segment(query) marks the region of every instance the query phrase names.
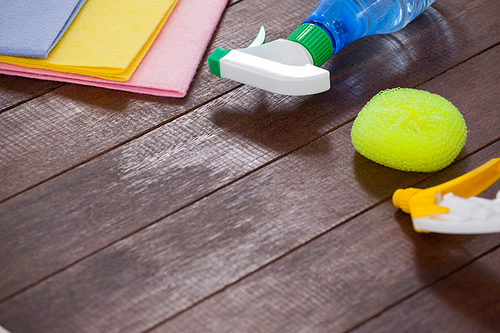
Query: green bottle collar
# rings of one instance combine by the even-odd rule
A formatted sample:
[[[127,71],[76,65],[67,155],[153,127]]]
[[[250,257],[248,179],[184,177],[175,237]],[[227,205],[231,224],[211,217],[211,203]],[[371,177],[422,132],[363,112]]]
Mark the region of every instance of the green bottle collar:
[[[310,53],[314,61],[314,66],[322,66],[333,54],[333,47],[331,39],[325,31],[320,27],[314,24],[308,23],[303,23],[286,39],[297,42],[304,46]]]

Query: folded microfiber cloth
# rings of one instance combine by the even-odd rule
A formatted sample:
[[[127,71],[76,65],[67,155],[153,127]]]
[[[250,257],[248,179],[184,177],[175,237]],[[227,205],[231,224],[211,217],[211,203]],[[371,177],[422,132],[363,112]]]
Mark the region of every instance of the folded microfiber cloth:
[[[80,75],[63,73],[48,70],[34,69],[0,63],[0,73],[40,79],[53,80],[95,86],[167,97],[184,97],[195,74],[197,68],[228,0],[180,0],[147,54],[129,81],[125,82],[114,82]]]
[[[56,44],[69,26],[80,9],[86,0],[0,0],[0,55],[4,55],[45,58]]]
[[[172,11],[177,0],[87,0],[63,36],[46,59],[38,59],[22,57],[0,56],[0,62],[18,65],[25,67],[48,69],[71,73],[75,73],[99,77],[112,80],[128,80],[148,50]]]

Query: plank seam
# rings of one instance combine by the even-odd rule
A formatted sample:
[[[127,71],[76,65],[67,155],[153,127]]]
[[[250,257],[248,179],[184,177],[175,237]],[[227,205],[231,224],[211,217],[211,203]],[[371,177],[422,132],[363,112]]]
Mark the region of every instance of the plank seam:
[[[235,0],[234,2],[227,5],[227,9],[228,8],[243,1],[244,0]]]
[[[370,317],[358,324],[343,332],[348,333],[352,332],[370,321],[380,316],[384,313],[399,305],[427,289],[431,288],[440,282],[448,278],[454,274],[466,268],[474,263],[480,259],[495,251],[500,248],[500,244],[482,254],[468,262],[437,279],[433,282],[428,284],[417,290],[411,293],[394,303]]]
[[[462,61],[454,65],[442,72],[435,75],[431,77],[419,84],[414,87],[414,88],[418,88],[426,83],[431,81],[451,71],[465,63],[479,56],[500,45],[500,42],[496,42],[498,43],[493,44],[490,46]]]
[[[5,108],[5,109],[0,110],[0,114],[4,113],[17,107],[24,104],[41,97],[54,91],[63,87],[67,85],[66,83],[61,83],[60,85],[54,88],[52,88],[42,93],[31,97],[27,99],[21,101]]]

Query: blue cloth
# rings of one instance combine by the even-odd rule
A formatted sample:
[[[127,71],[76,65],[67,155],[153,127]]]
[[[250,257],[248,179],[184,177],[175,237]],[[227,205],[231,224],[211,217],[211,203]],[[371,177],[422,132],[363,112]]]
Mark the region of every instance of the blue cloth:
[[[57,43],[71,23],[73,19],[85,2],[85,0],[0,0],[0,54],[4,55],[46,58],[51,50]]]

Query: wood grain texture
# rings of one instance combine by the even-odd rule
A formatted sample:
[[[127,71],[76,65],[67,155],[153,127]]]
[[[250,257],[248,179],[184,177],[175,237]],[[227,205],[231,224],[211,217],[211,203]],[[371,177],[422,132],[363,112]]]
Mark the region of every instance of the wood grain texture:
[[[353,332],[357,333],[368,332],[455,332],[459,333],[478,332],[488,332],[495,333],[499,331],[500,325],[500,270],[498,263],[500,259],[500,250],[497,249],[443,280],[433,286],[422,291],[392,308]]]
[[[126,141],[174,118],[237,86],[234,82],[220,79],[208,73],[206,57],[214,48],[220,46],[230,48],[243,47],[255,36],[258,25],[267,25],[268,40],[288,36],[316,4],[294,0],[280,1],[246,0],[229,7],[195,77],[188,97],[181,100],[157,98],[96,88],[68,85],[42,98],[0,115],[0,141],[8,143],[0,149],[0,170],[3,181],[0,185],[0,201],[92,158]],[[402,31],[389,36],[371,36],[350,44],[325,66],[332,72],[332,89],[319,97],[318,103],[325,99],[337,100],[337,108],[313,115],[316,119],[305,119],[329,130],[333,121],[344,115],[344,119],[352,118],[357,111],[348,111],[368,100],[377,90],[397,86],[414,86],[500,41],[500,10],[496,0],[455,1],[442,0]],[[298,121],[305,120],[301,114]],[[478,20],[483,23],[478,27]]]
[[[394,207],[389,200],[368,212],[334,229],[207,300],[156,328],[153,333],[172,332],[345,332],[405,298],[432,284],[442,277],[465,265],[477,257],[500,245],[500,234],[473,236],[459,236],[432,234],[420,234],[413,231],[409,216]],[[361,332],[430,332],[432,328],[436,328],[435,332],[476,332],[482,325],[479,318],[487,320],[486,324],[498,323],[496,299],[492,297],[479,297],[486,302],[473,313],[483,313],[468,330],[444,329],[438,322],[440,313],[427,325],[419,328],[418,323],[426,321],[425,315],[433,313],[435,304],[429,303],[423,312],[420,307],[423,301],[413,302],[402,307],[375,325],[369,325]],[[436,185],[482,164],[494,157],[500,156],[500,142],[429,179],[425,183]],[[455,305],[461,309],[475,306],[474,292],[478,287],[479,281],[474,285],[462,284],[459,291],[450,292],[450,296],[462,295],[464,304]],[[498,277],[490,274],[486,277],[488,284],[480,291],[487,292],[486,287],[491,287],[491,292],[498,296]],[[500,184],[496,184],[484,195],[491,199],[500,188]],[[407,317],[413,317],[407,325]],[[494,307],[487,311],[488,304]],[[416,187],[425,187],[422,183]]]
[[[428,174],[404,173],[379,166],[357,155],[350,143],[350,126],[344,126],[231,185],[90,257],[0,305],[0,323],[10,325],[18,331],[109,331],[138,332],[164,320],[306,242],[389,197],[396,188],[410,186]],[[264,153],[269,151],[260,140],[249,140],[243,135],[233,135],[241,124],[235,121],[222,128],[209,121],[206,113],[217,109],[209,105],[177,120],[182,126],[173,122],[87,164],[2,204],[2,220],[11,221],[0,234],[7,253],[2,261],[3,284],[13,290],[29,284],[110,242],[168,213],[180,198],[194,199],[212,186],[227,182],[250,163],[261,164],[268,158]],[[462,157],[498,139],[500,131],[496,116],[498,86],[489,84],[497,72],[478,70],[488,64],[496,69],[499,65],[497,47],[421,86],[427,90],[452,97],[457,105],[471,93],[486,104],[465,104],[462,110],[472,133]],[[262,131],[257,137],[264,137],[270,127],[286,134],[279,122],[262,122],[258,114],[249,114],[244,121],[256,121]],[[245,95],[218,99],[214,104],[254,101],[250,88]],[[474,90],[448,84],[464,76],[468,78]],[[176,174],[180,155],[187,166],[179,173],[191,177],[182,178]],[[174,129],[184,127],[194,129],[189,136],[180,136]],[[18,266],[31,268],[32,275],[15,273]],[[308,103],[300,103],[292,108],[308,111]],[[94,326],[80,327],[79,321],[92,322]],[[38,244],[36,249],[22,244]],[[50,313],[66,313],[54,318]],[[271,143],[277,136],[267,135]],[[279,110],[282,104],[271,104]],[[273,114],[273,106],[265,111]],[[170,143],[162,147],[158,142]],[[232,92],[238,95],[243,89]],[[42,230],[49,227],[52,233]],[[463,92],[453,93],[453,88]]]
[[[4,75],[0,74],[0,114],[7,108],[15,106],[59,87],[63,85],[63,83],[30,79],[13,76]]]

